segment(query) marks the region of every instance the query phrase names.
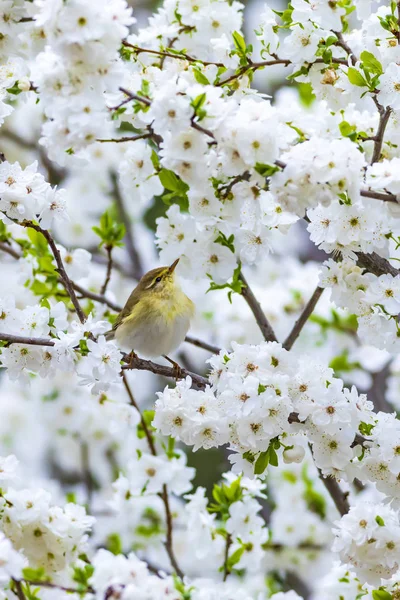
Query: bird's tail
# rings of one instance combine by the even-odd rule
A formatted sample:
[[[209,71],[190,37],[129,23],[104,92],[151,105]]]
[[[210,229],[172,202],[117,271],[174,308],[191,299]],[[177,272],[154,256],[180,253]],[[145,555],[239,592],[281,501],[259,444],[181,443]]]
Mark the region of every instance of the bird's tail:
[[[114,339],[115,337],[115,331],[112,329],[104,333],[106,341],[109,341]]]

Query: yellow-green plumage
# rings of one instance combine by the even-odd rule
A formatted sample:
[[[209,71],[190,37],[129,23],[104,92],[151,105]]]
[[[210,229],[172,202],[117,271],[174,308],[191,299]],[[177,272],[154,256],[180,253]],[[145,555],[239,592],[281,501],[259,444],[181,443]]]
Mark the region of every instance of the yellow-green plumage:
[[[168,354],[177,348],[184,339],[190,326],[190,321],[194,314],[194,304],[182,291],[176,279],[174,270],[178,261],[176,261],[169,267],[163,267],[151,270],[143,276],[127,301],[125,306],[117,318],[111,331],[106,334],[107,339],[115,338],[118,344],[125,349],[134,351],[145,357],[154,357]]]

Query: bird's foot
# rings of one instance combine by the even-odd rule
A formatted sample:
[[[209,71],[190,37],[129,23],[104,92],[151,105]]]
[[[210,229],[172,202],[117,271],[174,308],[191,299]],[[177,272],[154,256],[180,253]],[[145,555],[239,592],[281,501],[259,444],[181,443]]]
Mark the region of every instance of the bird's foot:
[[[129,353],[128,357],[129,362],[128,363],[128,368],[133,368],[133,364],[136,358],[137,360],[138,356],[133,350]]]
[[[184,379],[184,375],[183,370],[177,362],[165,355],[162,356],[166,359],[166,360],[172,364],[174,372],[174,378],[177,379]]]

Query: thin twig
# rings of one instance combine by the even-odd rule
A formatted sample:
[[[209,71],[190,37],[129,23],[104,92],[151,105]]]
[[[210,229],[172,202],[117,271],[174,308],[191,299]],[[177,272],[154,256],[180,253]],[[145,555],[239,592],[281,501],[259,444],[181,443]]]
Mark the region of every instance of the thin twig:
[[[52,339],[32,337],[14,335],[6,333],[0,333],[0,341],[5,341],[9,344],[20,344],[50,347],[56,345]]]
[[[385,193],[377,192],[370,190],[361,190],[360,195],[363,197],[380,200],[388,202],[398,203],[397,197],[393,194],[389,193]]]
[[[21,580],[28,584],[33,586],[49,588],[54,589],[59,589],[59,590],[71,593],[76,593],[80,595],[82,594],[82,590],[79,590],[75,588],[68,587],[45,581],[38,581],[26,579]],[[88,587],[86,591],[89,593],[94,593],[94,588]]]
[[[13,580],[13,581],[16,592],[18,599],[19,600],[26,600],[26,597],[22,588],[22,586],[21,581],[14,579]]]
[[[331,476],[325,477],[322,473],[322,471],[317,467],[319,477],[333,500],[337,509],[341,516],[342,516],[348,513],[350,509],[350,506],[347,498],[348,494],[347,492],[343,492],[339,484],[335,478]]]
[[[165,58],[169,57],[174,59],[183,60],[194,63],[200,63],[205,66],[212,65],[219,67],[224,67],[224,63],[220,63],[205,61],[196,58],[189,55],[184,52],[174,53],[166,51],[158,51],[141,47],[131,44],[125,40],[121,41],[124,46],[132,48],[136,54],[146,53],[153,54]]]
[[[6,253],[7,253],[14,258],[17,259],[21,258],[21,254],[16,250],[11,247],[11,246],[4,242],[0,242],[0,250]]]
[[[81,296],[106,305],[114,311],[119,312],[122,310],[122,307],[108,299],[108,298],[102,295],[98,294],[86,289],[79,285],[73,282],[73,286],[76,291],[81,294]]]
[[[143,274],[143,270],[141,260],[133,239],[131,223],[129,216],[126,210],[120,190],[116,173],[112,173],[113,191],[113,196],[115,200],[120,219],[125,227],[125,243],[132,267],[132,274],[135,279],[139,280]]]
[[[319,477],[332,499],[340,515],[343,516],[349,512],[350,508],[347,498],[349,494],[342,491],[339,484],[335,478],[331,476],[325,477],[319,467],[315,465],[318,472]],[[313,458],[315,463],[314,453],[313,452],[312,446],[309,442],[309,447]]]
[[[223,581],[226,581],[228,576],[231,572],[229,568],[229,550],[232,544],[232,538],[231,536],[228,532],[226,536],[225,547],[224,557],[223,574]]]
[[[240,279],[244,285],[241,291],[241,295],[243,296],[252,312],[261,331],[265,340],[270,342],[272,341],[277,342],[277,339],[273,330],[258,301],[254,295],[247,281],[242,272],[239,276],[239,280]]]
[[[89,449],[88,445],[86,441],[81,440],[80,448],[81,452],[81,465],[86,493],[86,500],[87,510],[88,514],[91,514],[92,499],[93,493],[93,480],[90,469],[89,454]]]
[[[24,227],[31,228],[40,233],[44,236],[51,250],[57,265],[57,269],[63,284],[69,296],[81,323],[85,323],[86,319],[86,316],[82,309],[78,300],[72,283],[67,274],[59,251],[54,240],[48,230],[46,230],[35,224],[30,221],[23,221],[22,224]]]
[[[303,310],[303,311],[298,319],[295,323],[292,330],[288,336],[283,344],[283,348],[290,350],[300,334],[304,326],[311,315],[324,290],[325,289],[318,286],[315,290],[313,294]]]
[[[139,101],[147,106],[151,106],[151,101],[146,97],[141,96],[137,94],[132,93],[124,88],[123,87],[119,87],[119,91],[123,92],[128,97],[122,101],[117,105],[113,107],[109,107],[109,110],[112,111],[118,110],[119,108],[132,101]]]
[[[223,86],[231,83],[235,80],[244,75],[249,71],[255,72],[257,70],[266,66],[281,65],[288,66],[291,64],[291,60],[279,59],[257,62],[250,63],[242,68],[236,73],[232,75],[226,79],[216,83],[217,87]]]
[[[151,132],[146,132],[146,133],[135,135],[137,136],[127,136],[119,138],[97,139],[95,140],[98,142],[106,143],[110,142],[117,143],[121,143],[151,138],[154,134]]]
[[[376,105],[378,109],[379,113],[379,123],[377,132],[375,137],[373,155],[371,160],[371,164],[373,164],[379,160],[380,158],[385,132],[386,127],[388,123],[390,116],[392,110],[390,106],[384,109],[374,96]]]
[[[158,364],[146,359],[142,359],[136,356],[126,355],[125,360],[128,364],[123,365],[122,370],[128,370],[132,369],[137,370],[145,370],[169,378],[178,379],[179,377],[175,368]],[[179,375],[184,378],[188,376],[192,378],[192,387],[195,389],[203,390],[209,383],[207,379],[197,374],[182,368],[180,371]],[[0,338],[1,340],[1,333]]]
[[[184,575],[177,562],[173,548],[173,522],[169,502],[168,490],[166,485],[164,484],[161,492],[159,495],[163,502],[165,510],[166,524],[166,538],[165,545],[172,567],[182,580]],[[122,373],[123,384],[127,392],[132,406],[134,406],[139,413],[141,422],[141,425],[146,437],[150,451],[153,456],[157,455],[153,437],[134,397],[126,377],[124,373]]]
[[[106,292],[108,285],[110,281],[113,265],[112,252],[113,248],[111,245],[107,244],[105,247],[107,254],[108,261],[107,266],[106,277],[104,282],[100,290],[100,295],[103,296]]]
[[[185,341],[186,342],[210,352],[214,354],[219,354],[220,350],[222,349],[218,347],[198,339],[190,336],[186,336]]]
[[[352,63],[354,66],[357,62],[357,58],[345,40],[341,32],[337,32],[335,31],[333,32],[339,40],[335,44],[340,47],[345,50],[345,51],[349,56]]]

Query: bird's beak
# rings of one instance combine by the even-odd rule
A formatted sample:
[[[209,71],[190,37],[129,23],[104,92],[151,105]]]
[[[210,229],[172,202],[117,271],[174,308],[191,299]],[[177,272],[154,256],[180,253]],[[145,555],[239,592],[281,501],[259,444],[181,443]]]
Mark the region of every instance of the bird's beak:
[[[170,274],[174,272],[175,269],[178,264],[180,259],[179,258],[177,259],[173,262],[169,268],[169,272]]]

